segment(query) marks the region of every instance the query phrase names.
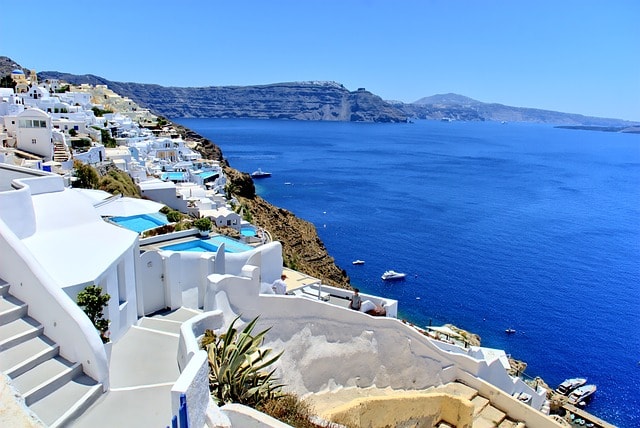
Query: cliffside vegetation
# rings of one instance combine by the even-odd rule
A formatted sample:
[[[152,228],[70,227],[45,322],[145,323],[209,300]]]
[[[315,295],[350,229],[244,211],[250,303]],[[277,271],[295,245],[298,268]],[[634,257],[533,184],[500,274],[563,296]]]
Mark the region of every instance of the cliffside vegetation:
[[[122,194],[120,195],[140,198],[141,194],[139,189],[130,176],[126,172],[119,170],[114,164],[108,164],[98,169],[78,161],[74,161],[74,167],[76,180],[72,184],[75,188],[98,189],[106,191],[112,194]]]

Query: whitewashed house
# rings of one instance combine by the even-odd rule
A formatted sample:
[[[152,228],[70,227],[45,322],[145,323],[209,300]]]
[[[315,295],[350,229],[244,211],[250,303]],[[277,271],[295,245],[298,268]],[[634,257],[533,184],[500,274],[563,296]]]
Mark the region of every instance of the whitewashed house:
[[[16,143],[17,148],[43,157],[47,161],[52,159],[53,152],[52,143],[52,127],[50,115],[39,109],[31,108],[23,111],[15,117],[16,125],[15,131]]]

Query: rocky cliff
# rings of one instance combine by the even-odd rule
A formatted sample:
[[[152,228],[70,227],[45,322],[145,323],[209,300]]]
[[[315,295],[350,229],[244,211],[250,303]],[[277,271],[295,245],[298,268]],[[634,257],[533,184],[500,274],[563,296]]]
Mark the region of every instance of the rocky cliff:
[[[166,87],[150,84],[114,82],[94,75],[85,75],[81,76],[49,71],[39,73],[39,78],[55,78],[74,84],[86,83],[91,85],[102,84],[106,85],[115,92],[130,99],[160,115],[171,118],[242,118],[378,122],[407,122],[406,114],[365,89],[350,91],[337,82],[295,82],[253,86]]]
[[[495,103],[484,103],[461,95],[449,93],[450,94],[440,94],[422,98],[412,104],[393,103],[393,105],[404,112],[408,117],[422,119],[442,120],[479,121],[528,122],[562,125],[618,126],[624,128],[632,126],[633,122],[616,119],[592,117],[575,114],[538,109],[508,106]]]

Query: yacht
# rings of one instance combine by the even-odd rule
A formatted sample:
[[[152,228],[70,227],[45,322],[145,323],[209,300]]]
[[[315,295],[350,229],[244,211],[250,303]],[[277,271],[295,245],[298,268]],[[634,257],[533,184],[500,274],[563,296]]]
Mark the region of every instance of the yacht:
[[[581,386],[571,392],[568,397],[568,402],[576,406],[584,406],[586,403],[596,391],[597,389],[596,385],[590,384]]]
[[[572,378],[564,380],[556,389],[556,392],[563,395],[567,395],[577,388],[582,386],[586,384],[587,380],[586,378]]]
[[[363,260],[357,259],[359,260],[355,260],[351,263],[354,265],[361,265],[365,263]]]
[[[389,271],[385,271],[381,277],[384,280],[395,280],[404,279],[406,275],[405,273],[396,272],[392,270],[387,270]]]
[[[271,177],[271,173],[269,172],[262,171],[259,167],[258,170],[255,171],[251,173],[251,177],[254,178],[262,178]]]

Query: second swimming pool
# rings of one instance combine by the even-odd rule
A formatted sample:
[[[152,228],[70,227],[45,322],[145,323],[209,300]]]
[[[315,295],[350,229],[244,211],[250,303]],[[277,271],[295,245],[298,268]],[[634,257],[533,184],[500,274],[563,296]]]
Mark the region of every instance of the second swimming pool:
[[[237,253],[252,250],[252,247],[229,237],[221,235],[217,235],[207,239],[196,239],[189,241],[161,247],[162,250],[179,251],[204,252],[216,252],[221,244],[224,243],[226,253]]]

